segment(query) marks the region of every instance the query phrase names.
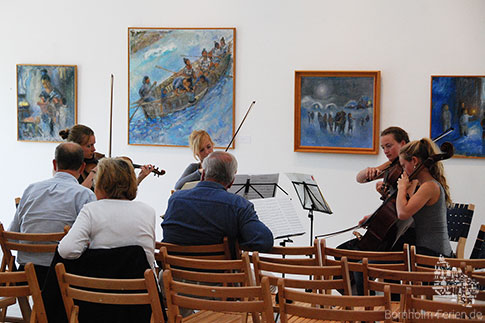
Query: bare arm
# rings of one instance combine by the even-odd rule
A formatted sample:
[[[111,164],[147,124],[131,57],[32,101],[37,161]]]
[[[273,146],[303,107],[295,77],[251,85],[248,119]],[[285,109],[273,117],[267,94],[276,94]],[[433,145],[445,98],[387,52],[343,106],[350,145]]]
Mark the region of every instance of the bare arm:
[[[401,178],[398,181],[398,191],[396,199],[396,206],[398,217],[399,219],[404,220],[408,219],[420,210],[424,206],[437,199],[436,196],[439,195],[439,187],[433,182],[429,181],[422,184],[417,191],[413,194],[417,184],[416,182],[412,183],[406,174],[403,174]],[[411,198],[407,199],[407,194],[409,194]]]
[[[383,177],[383,175],[382,171],[388,167],[391,163],[392,162],[388,161],[383,164],[376,167],[368,167],[362,170],[358,173],[356,177],[356,181],[360,183],[364,183],[378,179]]]

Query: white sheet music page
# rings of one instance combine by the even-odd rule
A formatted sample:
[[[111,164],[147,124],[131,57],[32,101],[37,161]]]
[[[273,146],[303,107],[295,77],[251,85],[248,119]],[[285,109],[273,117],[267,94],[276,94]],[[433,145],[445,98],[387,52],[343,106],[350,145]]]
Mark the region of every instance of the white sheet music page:
[[[244,197],[249,200],[260,199],[262,194],[263,198],[274,197],[276,191],[275,187],[278,182],[279,177],[279,173],[274,174],[259,174],[255,175],[239,174],[236,175],[233,185],[228,189],[229,192],[237,194]],[[251,186],[247,188],[241,187],[246,184],[248,180]]]
[[[259,219],[271,230],[275,239],[282,237],[299,235],[305,233],[294,206],[292,200],[286,197],[279,197],[275,198],[269,198],[252,200]]]

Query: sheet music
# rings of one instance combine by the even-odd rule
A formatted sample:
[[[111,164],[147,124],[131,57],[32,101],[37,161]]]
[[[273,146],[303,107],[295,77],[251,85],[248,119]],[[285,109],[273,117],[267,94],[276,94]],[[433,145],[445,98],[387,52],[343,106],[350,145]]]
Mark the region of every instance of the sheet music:
[[[258,193],[258,192],[265,198],[274,197],[276,190],[276,186],[278,182],[279,178],[279,173],[274,174],[263,174],[255,175],[239,174],[235,176],[235,180],[232,186],[228,190],[229,192],[237,194],[242,196],[249,200],[258,199],[262,198]],[[250,187],[247,188],[243,187],[247,182],[249,178]]]
[[[309,210],[313,209],[314,210],[326,213],[331,214],[333,213],[330,208],[328,204],[325,200],[316,181],[313,176],[309,174],[291,173],[287,173],[288,178],[292,181],[303,208]],[[303,183],[307,184],[308,190],[305,189],[305,185]]]
[[[272,232],[275,239],[284,237],[300,235],[305,233],[293,204],[292,200],[286,197],[280,197],[278,198],[271,198],[257,199],[252,201],[259,218]]]
[[[192,182],[187,182],[182,186],[181,190],[185,190],[190,189],[196,186],[200,181],[190,181]]]

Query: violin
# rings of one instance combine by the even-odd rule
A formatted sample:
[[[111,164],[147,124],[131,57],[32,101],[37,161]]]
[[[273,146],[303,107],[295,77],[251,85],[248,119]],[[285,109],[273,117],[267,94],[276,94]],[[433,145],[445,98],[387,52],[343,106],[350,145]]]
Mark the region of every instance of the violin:
[[[389,250],[390,248],[399,237],[397,224],[399,220],[397,217],[396,204],[397,188],[395,189],[391,189],[389,195],[380,207],[364,222],[362,226],[367,226],[367,231],[357,242],[357,247],[361,250],[376,251]],[[440,146],[442,153],[430,156],[425,160],[420,163],[409,177],[410,182],[411,181],[416,178],[419,173],[424,167],[428,168],[439,161],[451,158],[454,153],[454,148],[452,144],[447,141]]]

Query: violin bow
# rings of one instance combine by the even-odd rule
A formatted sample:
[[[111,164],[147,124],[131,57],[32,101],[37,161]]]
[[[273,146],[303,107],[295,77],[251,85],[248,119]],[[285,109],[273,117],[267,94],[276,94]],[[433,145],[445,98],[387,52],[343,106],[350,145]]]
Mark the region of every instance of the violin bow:
[[[113,110],[113,90],[114,80],[114,76],[115,75],[111,74],[111,84],[110,103],[110,125],[109,142],[108,157],[111,158],[112,139],[112,128]]]
[[[253,106],[256,102],[254,101],[253,100],[247,111],[243,119],[237,129],[231,140],[225,150],[226,153],[228,149],[229,149],[238,133],[241,127],[245,121],[249,113]]]

